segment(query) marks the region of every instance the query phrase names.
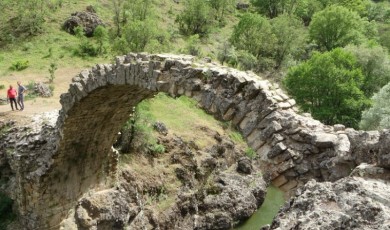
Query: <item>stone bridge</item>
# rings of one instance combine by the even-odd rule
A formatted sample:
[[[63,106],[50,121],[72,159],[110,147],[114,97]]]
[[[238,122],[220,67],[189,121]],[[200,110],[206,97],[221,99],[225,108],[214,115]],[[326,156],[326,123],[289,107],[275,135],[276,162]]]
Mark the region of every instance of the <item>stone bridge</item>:
[[[143,100],[152,97],[158,92],[164,92],[173,97],[185,95],[198,101],[200,107],[219,120],[231,122],[241,133],[251,148],[256,151],[258,158],[262,163],[265,175],[271,182],[285,190],[289,190],[311,179],[324,180],[334,180],[347,176],[354,167],[362,162],[384,165],[389,168],[388,160],[379,145],[380,139],[389,136],[387,132],[364,132],[347,129],[342,125],[328,126],[314,120],[308,114],[298,115],[295,106],[295,101],[291,99],[277,86],[249,72],[244,72],[210,63],[198,64],[189,56],[130,54],[125,56],[117,57],[115,64],[99,65],[74,77],[68,92],[61,96],[62,109],[60,112],[54,134],[48,136],[44,144],[36,150],[36,160],[19,164],[31,165],[25,171],[19,165],[18,178],[25,178],[17,188],[21,199],[17,199],[19,212],[26,218],[26,228],[31,229],[56,229],[80,197],[90,189],[107,186],[115,175],[117,157],[112,149],[118,132],[131,113],[133,107]]]

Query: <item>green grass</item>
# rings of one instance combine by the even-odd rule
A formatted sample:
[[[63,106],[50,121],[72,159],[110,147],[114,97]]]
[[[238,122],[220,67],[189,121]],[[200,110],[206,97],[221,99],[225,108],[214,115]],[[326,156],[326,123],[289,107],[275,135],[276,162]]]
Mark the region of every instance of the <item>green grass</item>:
[[[113,19],[112,1],[106,0],[86,0],[82,1],[74,0],[63,0],[62,7],[46,11],[45,18],[44,28],[42,33],[34,37],[21,41],[17,41],[7,46],[2,48],[0,55],[0,77],[12,74],[14,71],[9,69],[11,64],[21,60],[28,61],[29,65],[27,69],[21,70],[21,73],[30,73],[47,74],[51,63],[56,62],[59,68],[73,67],[78,68],[86,68],[90,67],[96,63],[106,63],[111,61],[114,54],[110,51],[105,55],[97,57],[80,58],[73,55],[73,51],[80,43],[78,38],[65,32],[61,28],[66,19],[70,17],[71,13],[85,10],[87,6],[92,5],[96,11],[98,15],[108,27],[109,29],[114,26]],[[178,34],[178,26],[175,22],[176,17],[182,10],[184,6],[183,2],[177,4],[170,0],[163,0],[159,1],[154,1],[155,7],[155,13],[159,22],[159,28],[170,34],[171,42],[169,52],[174,53],[181,53],[186,48],[189,37]],[[237,15],[241,12],[235,11],[227,15],[226,20],[226,25],[222,27],[214,26],[208,37],[202,39],[200,44],[202,56],[208,56],[212,58],[216,58],[219,47],[230,35],[234,26],[238,21]]]
[[[194,99],[184,96],[175,99],[170,97],[163,93],[159,93],[152,99],[147,102],[141,102],[144,103],[148,103],[148,110],[154,120],[163,122],[167,127],[169,132],[173,132],[182,137],[184,140],[189,141],[194,140],[201,148],[212,143],[208,136],[206,139],[201,127],[205,127],[211,130],[215,130],[221,133],[227,132],[233,141],[237,144],[246,145],[240,134],[230,129],[224,130],[222,127],[222,123],[218,121],[212,116],[208,114],[201,109],[197,107],[197,103]]]
[[[267,194],[265,200],[263,204],[248,220],[234,228],[236,230],[257,230],[264,225],[271,224],[273,219],[285,201],[284,194],[280,189],[273,186],[269,186],[267,190]]]

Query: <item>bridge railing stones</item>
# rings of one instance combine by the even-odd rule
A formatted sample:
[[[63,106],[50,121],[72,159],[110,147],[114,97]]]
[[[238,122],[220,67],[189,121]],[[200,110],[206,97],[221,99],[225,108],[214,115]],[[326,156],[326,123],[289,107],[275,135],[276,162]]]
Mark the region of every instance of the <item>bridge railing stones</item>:
[[[387,131],[381,135],[377,132],[372,133],[347,129],[343,125],[327,126],[313,119],[307,114],[298,115],[294,100],[288,97],[278,85],[262,79],[251,72],[244,72],[212,63],[197,63],[192,56],[186,56],[166,54],[130,54],[117,57],[114,64],[98,64],[90,70],[85,70],[73,78],[67,93],[62,95],[60,100],[62,107],[56,125],[57,140],[55,153],[40,152],[50,162],[32,187],[34,191],[25,193],[24,200],[32,200],[20,206],[21,213],[31,212],[30,216],[35,216],[37,224],[41,229],[55,227],[76,200],[90,188],[100,184],[107,175],[105,171],[110,165],[114,165],[111,147],[122,124],[126,121],[134,106],[142,100],[151,97],[158,92],[164,92],[173,97],[184,95],[191,97],[198,101],[199,106],[219,120],[231,122],[241,133],[249,145],[257,154],[257,158],[263,166],[265,176],[275,185],[285,190],[289,190],[311,179],[324,180],[335,180],[349,174],[352,167],[362,162],[375,163],[380,159],[380,164],[390,168],[388,148],[378,148],[380,140],[390,148],[390,136]],[[37,196],[43,197],[38,202]]]

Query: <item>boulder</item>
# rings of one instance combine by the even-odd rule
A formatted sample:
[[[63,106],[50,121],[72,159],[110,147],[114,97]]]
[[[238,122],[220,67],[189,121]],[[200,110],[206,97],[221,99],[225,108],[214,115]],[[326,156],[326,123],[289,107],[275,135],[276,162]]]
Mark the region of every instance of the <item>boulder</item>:
[[[82,27],[85,35],[88,37],[92,37],[95,29],[98,25],[104,26],[104,24],[100,18],[93,12],[89,11],[85,11],[87,12],[78,12],[72,13],[70,18],[67,19],[63,25],[63,29],[69,33],[71,34],[75,34],[75,28],[78,27]]]
[[[199,213],[198,211],[197,219],[194,224],[196,229],[229,229],[233,227],[233,225],[239,221],[245,220],[253,214],[263,202],[266,194],[266,184],[260,175],[245,175],[234,173],[221,173],[221,175],[215,178],[212,185],[215,189],[209,190],[203,200],[197,200]]]
[[[53,95],[52,91],[48,85],[44,83],[40,82],[38,82],[34,84],[34,91],[33,93],[40,96],[41,97],[51,97]]]
[[[237,168],[237,172],[247,174],[251,174],[252,170],[252,166],[251,161],[248,157],[241,157],[238,161]]]
[[[165,124],[161,122],[158,121],[153,124],[153,128],[159,133],[163,135],[167,135],[168,134],[168,130]]]

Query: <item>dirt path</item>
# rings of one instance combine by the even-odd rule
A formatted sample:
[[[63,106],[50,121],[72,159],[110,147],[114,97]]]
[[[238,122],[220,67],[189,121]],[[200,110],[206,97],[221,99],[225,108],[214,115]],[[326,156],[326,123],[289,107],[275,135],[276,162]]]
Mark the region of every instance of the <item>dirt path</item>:
[[[11,104],[4,105],[0,105],[0,119],[9,120],[14,120],[21,125],[29,123],[34,115],[55,110],[59,110],[61,107],[59,100],[61,94],[67,91],[72,78],[84,68],[61,68],[56,71],[56,77],[54,81],[54,95],[49,98],[37,98],[30,100],[25,101],[25,109],[22,111],[12,111],[10,105]],[[6,91],[11,83],[16,88],[16,81],[22,81],[22,84],[27,85],[31,81],[39,82],[43,82],[47,81],[44,74],[27,73],[27,74],[14,73],[7,76],[0,78],[0,84],[5,85],[7,89],[0,90],[0,97],[6,97]]]

